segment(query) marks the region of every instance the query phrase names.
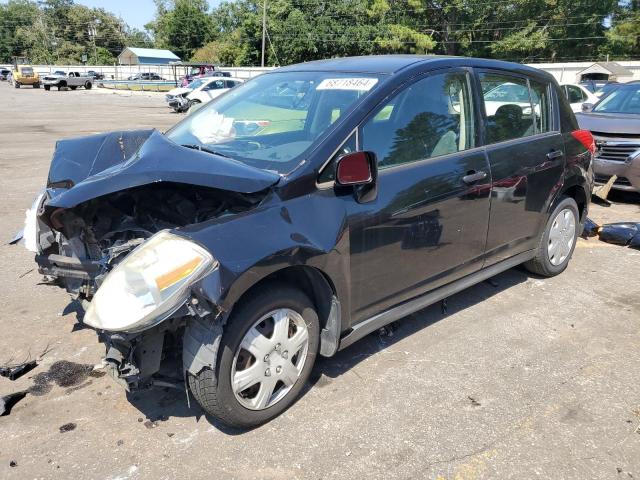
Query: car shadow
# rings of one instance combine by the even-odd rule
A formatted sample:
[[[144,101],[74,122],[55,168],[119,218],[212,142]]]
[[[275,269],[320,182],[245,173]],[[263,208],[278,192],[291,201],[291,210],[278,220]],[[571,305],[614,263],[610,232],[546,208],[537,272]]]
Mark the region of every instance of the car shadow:
[[[447,318],[451,314],[471,307],[507,289],[524,282],[533,275],[520,268],[513,268],[448,298],[445,312],[442,301],[408,316],[385,328],[385,333],[375,332],[367,336],[330,358],[319,357],[310,377],[302,391],[302,396],[318,383],[323,381],[323,377],[336,378],[346,373],[360,363],[425,328]],[[146,390],[127,394],[128,401],[146,417],[138,419],[147,428],[155,428],[172,417],[195,417],[199,421],[203,417],[215,428],[228,435],[239,435],[252,430],[231,428],[206,413],[189,392],[189,402],[185,389],[167,388],[155,388],[151,390]]]
[[[475,285],[447,298],[445,303],[439,302],[412,314],[386,327],[381,331],[373,332],[330,358],[319,357],[308,383],[308,388],[312,387],[315,383],[322,380],[323,375],[334,379],[344,374],[366,359],[377,354],[425,328],[447,318],[451,314],[470,308],[483,301],[501,292],[526,281],[528,278],[536,276],[518,267],[499,274],[485,281]]]

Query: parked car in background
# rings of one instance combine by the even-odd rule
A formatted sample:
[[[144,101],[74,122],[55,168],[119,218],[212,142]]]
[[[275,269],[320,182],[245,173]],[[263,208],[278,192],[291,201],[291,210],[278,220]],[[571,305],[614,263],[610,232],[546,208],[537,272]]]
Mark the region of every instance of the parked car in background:
[[[196,78],[185,87],[177,87],[169,91],[165,96],[165,100],[170,108],[174,109],[177,112],[182,112],[182,104],[186,106],[189,102],[182,102],[183,98],[197,88],[199,88],[207,84],[210,80],[206,78]]]
[[[137,81],[160,81],[165,79],[163,78],[156,73],[150,72],[142,72],[144,73],[139,73],[128,77],[128,80]]]
[[[11,74],[11,82],[15,88],[19,88],[22,86],[31,86],[34,88],[40,88],[40,78],[38,74],[31,65],[27,65],[20,64],[15,66]]]
[[[617,83],[617,82],[605,80],[584,80],[578,83],[587,89],[591,92],[594,93],[605,85],[612,83]]]
[[[9,75],[11,72],[11,70],[7,69],[1,69],[0,72],[0,79],[1,81],[5,81],[7,80]]]
[[[204,410],[230,426],[251,427],[267,422],[288,408],[303,391],[318,355],[330,357],[373,331],[521,263],[542,277],[558,275],[567,267],[588,212],[592,182],[593,137],[578,127],[567,100],[551,75],[523,65],[483,59],[389,55],[328,60],[289,66],[261,74],[211,102],[164,134],[154,130],[109,133],[57,142],[45,190],[29,212],[25,242],[35,250],[40,272],[68,291],[86,308],[82,325],[95,329],[106,348],[105,365],[128,391],[185,382]],[[525,87],[528,97],[523,100],[520,89],[507,88],[495,113],[486,115],[486,92],[503,84]],[[236,129],[238,122],[268,122],[267,129]],[[520,104],[534,105],[526,114]]]
[[[616,82],[609,82],[601,87],[595,91],[595,95],[600,99],[605,97],[606,96],[610,93],[614,91],[622,85],[624,85],[624,84]]]
[[[606,183],[612,175],[616,175],[617,179],[613,185],[614,189],[630,191],[640,191],[640,84],[622,84],[594,105],[587,105],[589,112],[578,113],[576,117],[581,128],[591,131],[595,139],[597,149],[594,161],[594,169],[597,183]]]
[[[564,84],[560,86],[571,106],[572,112],[581,112],[583,103],[595,103],[600,99],[583,85],[569,84]]]
[[[83,87],[87,90],[90,90],[93,86],[93,77],[80,75],[80,72],[69,72],[68,75],[53,74],[49,74],[44,77],[42,82],[46,91],[48,91],[53,87],[57,88],[59,91],[66,88],[73,90],[75,90],[79,87]]]
[[[104,74],[98,72],[93,70],[89,70],[88,72],[87,70],[87,76],[93,77],[96,80],[102,80],[105,78]]]
[[[204,81],[201,85],[185,95],[178,100],[178,107],[174,110],[179,111],[187,111],[195,105],[201,104],[205,104],[233,88],[244,82],[240,79],[232,79],[216,77],[205,78],[199,79]]]

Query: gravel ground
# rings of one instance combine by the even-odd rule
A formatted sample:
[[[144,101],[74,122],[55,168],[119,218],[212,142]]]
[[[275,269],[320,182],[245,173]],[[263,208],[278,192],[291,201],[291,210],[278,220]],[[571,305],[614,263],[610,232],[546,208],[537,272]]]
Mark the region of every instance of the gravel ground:
[[[39,367],[15,382],[0,377],[0,395],[31,388],[31,393],[0,421],[0,479],[42,478],[139,479],[209,478],[266,479],[414,478],[437,479],[640,479],[640,252],[592,240],[580,240],[568,271],[552,279],[540,279],[515,268],[494,278],[497,287],[485,282],[450,298],[446,315],[437,305],[404,319],[392,336],[371,335],[335,357],[319,361],[305,396],[283,415],[265,426],[248,432],[229,431],[206,416],[196,405],[187,406],[183,392],[161,390],[128,396],[109,378],[90,375],[90,366],[100,362],[103,352],[92,330],[77,328],[74,313],[64,311],[69,299],[59,289],[41,285],[30,253],[17,246],[0,245],[0,304],[0,363],[36,356],[50,348]],[[180,119],[165,106],[161,95],[128,95],[89,91],[61,92],[11,88],[0,83],[0,158],[1,224],[5,242],[21,227],[24,211],[44,183],[56,139],[113,130],[153,127],[164,130]],[[640,221],[640,197],[615,195],[611,208],[593,207],[591,216],[598,222],[627,220]]]

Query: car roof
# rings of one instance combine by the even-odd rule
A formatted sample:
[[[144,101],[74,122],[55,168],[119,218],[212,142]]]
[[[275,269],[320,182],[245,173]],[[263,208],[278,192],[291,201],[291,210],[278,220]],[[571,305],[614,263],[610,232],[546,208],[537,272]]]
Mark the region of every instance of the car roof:
[[[441,55],[374,55],[369,56],[345,57],[314,61],[296,64],[279,68],[273,72],[298,71],[328,71],[358,73],[394,74],[409,67],[428,64],[435,66],[473,66],[483,68],[496,68],[510,70],[516,70],[522,73],[527,73],[539,76],[550,77],[551,75],[538,69],[521,64],[497,60]]]

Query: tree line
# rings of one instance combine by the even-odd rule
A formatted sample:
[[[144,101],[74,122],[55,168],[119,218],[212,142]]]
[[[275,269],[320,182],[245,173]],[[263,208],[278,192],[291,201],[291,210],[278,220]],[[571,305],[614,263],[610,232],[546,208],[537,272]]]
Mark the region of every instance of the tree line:
[[[11,0],[0,8],[0,58],[6,61],[13,55],[27,55],[35,63],[74,63],[80,61],[83,54],[99,63],[113,63],[124,46],[168,48],[185,60],[206,61],[226,65],[260,65],[261,59],[263,9],[266,1],[266,64],[281,65],[337,56],[394,53],[445,54],[496,58],[522,62],[583,60],[640,58],[640,0],[251,0],[225,1],[212,9],[206,0],[155,0],[156,8],[155,18],[142,31],[129,27],[123,20],[104,10],[74,4],[73,0]]]

